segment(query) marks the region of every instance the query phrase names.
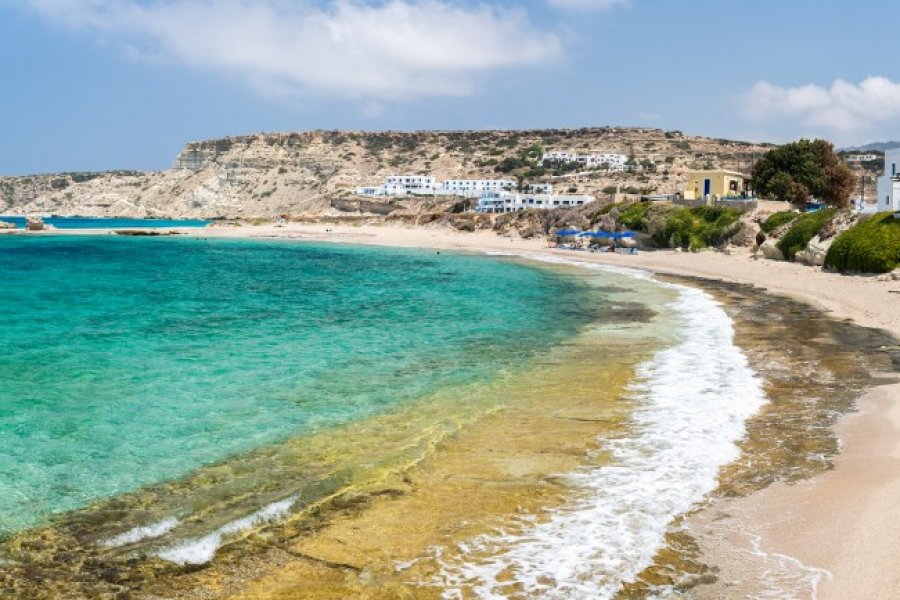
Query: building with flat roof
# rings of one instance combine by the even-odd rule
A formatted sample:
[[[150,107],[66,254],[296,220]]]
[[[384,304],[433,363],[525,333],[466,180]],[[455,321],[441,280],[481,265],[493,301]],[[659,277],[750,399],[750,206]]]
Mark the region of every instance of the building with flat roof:
[[[877,154],[847,154],[843,155],[844,161],[848,163],[855,164],[874,161],[882,158]]]
[[[442,183],[440,187],[441,191],[447,194],[463,196],[469,198],[479,197],[484,192],[491,191],[514,190],[516,187],[516,181],[507,179],[465,179],[463,180],[447,180]]]
[[[384,184],[386,195],[428,195],[433,194],[437,187],[436,182],[436,178],[430,176],[408,175],[387,176]]]
[[[581,206],[595,201],[595,197],[583,195],[528,194],[507,192],[485,192],[478,200],[475,210],[481,213],[503,213],[516,212],[528,209],[549,209]]]
[[[553,194],[553,185],[549,183],[531,183],[523,186],[522,191],[523,193],[538,194]]]
[[[900,148],[885,150],[885,173],[877,180],[877,199],[876,210],[879,212],[900,212]]]
[[[371,196],[439,195],[446,196],[460,196],[470,198],[475,198],[488,191],[514,190],[516,186],[516,181],[508,179],[476,179],[437,181],[435,177],[414,175],[387,176],[383,185],[358,187],[355,191],[356,195]]]
[[[713,200],[719,198],[730,198],[747,197],[751,195],[749,184],[750,180],[749,176],[738,172],[725,170],[705,170],[703,171],[688,171],[683,174],[683,198],[687,200]]]
[[[600,151],[592,151],[588,153],[577,153],[573,151],[548,151],[542,157],[542,162],[577,163],[586,169],[590,169],[605,168],[610,170],[619,171],[625,170],[628,159],[627,155]]]

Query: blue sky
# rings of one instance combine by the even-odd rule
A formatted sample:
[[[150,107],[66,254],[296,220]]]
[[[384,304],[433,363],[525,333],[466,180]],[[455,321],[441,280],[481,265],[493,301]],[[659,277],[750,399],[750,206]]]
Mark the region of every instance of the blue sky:
[[[450,129],[570,127],[611,125],[660,127],[711,136],[782,142],[802,136],[823,136],[841,145],[900,138],[900,67],[896,57],[895,5],[887,0],[559,0],[521,2],[446,0],[0,0],[0,63],[4,79],[0,93],[0,175],[81,170],[166,168],[185,141],[253,132],[316,129]]]

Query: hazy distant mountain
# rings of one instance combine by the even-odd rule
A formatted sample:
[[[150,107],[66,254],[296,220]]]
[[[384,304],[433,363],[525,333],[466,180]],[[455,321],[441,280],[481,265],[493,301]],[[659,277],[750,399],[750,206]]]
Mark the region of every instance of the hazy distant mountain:
[[[888,141],[886,142],[877,142],[859,146],[842,148],[843,151],[859,151],[863,152],[872,151],[880,151],[882,152],[886,150],[900,147],[900,141]]]

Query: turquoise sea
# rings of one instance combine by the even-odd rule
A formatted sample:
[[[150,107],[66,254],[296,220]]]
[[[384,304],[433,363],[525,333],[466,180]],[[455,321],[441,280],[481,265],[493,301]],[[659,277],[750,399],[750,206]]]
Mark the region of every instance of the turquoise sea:
[[[197,219],[146,219],[124,218],[80,217],[47,217],[42,219],[44,223],[58,229],[97,229],[101,228],[118,229],[145,228],[201,228],[208,225],[208,221]],[[24,229],[26,224],[26,216],[0,216],[0,221],[11,223],[20,229]]]
[[[52,517],[103,499],[185,476],[194,470],[241,453],[377,415],[442,389],[484,382],[575,334],[595,313],[583,281],[552,270],[530,267],[503,259],[409,250],[291,243],[220,240],[42,236],[0,238],[0,535],[44,523]]]
[[[692,584],[693,550],[669,544],[681,518],[725,490],[755,489],[786,474],[806,473],[837,447],[828,426],[869,376],[855,347],[885,347],[889,342],[830,324],[821,315],[738,286],[701,289],[631,269],[599,265],[576,253],[493,256],[292,241],[49,235],[0,238],[0,596],[32,598],[113,597],[228,597],[237,590],[283,597],[393,597],[426,589],[450,597],[612,598],[634,591]],[[787,580],[783,590],[815,588],[815,580]],[[347,576],[369,560],[378,577]],[[658,565],[653,558],[668,547],[677,561]],[[803,376],[784,383],[784,364]],[[770,347],[770,339],[786,340],[783,353]],[[818,384],[807,374],[814,364]]]

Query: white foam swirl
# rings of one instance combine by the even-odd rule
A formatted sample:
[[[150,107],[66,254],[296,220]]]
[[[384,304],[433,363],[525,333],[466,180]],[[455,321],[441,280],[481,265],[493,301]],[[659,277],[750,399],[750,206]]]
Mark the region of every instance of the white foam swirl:
[[[231,522],[202,537],[181,542],[161,550],[157,554],[160,558],[180,565],[189,564],[203,564],[213,559],[215,554],[227,536],[247,531],[262,524],[283,519],[288,515],[298,496],[293,496],[284,500],[267,505],[258,511],[248,516]]]
[[[440,581],[445,598],[462,598],[466,588],[480,598],[530,597],[553,598],[611,598],[650,564],[673,520],[693,507],[716,487],[719,469],[740,456],[736,443],[745,433],[745,422],[766,401],[762,387],[740,349],[733,342],[733,326],[723,308],[702,290],[662,283],[678,290],[678,298],[669,307],[683,324],[677,342],[640,366],[631,393],[637,403],[628,437],[603,441],[612,458],[610,465],[570,476],[581,493],[573,503],[552,513],[548,519],[524,525],[515,532],[494,532],[438,554],[441,565]]]
[[[179,520],[173,517],[169,517],[159,522],[149,525],[136,527],[128,531],[101,542],[101,545],[108,547],[118,547],[135,543],[143,540],[161,537],[175,528],[179,524]]]

